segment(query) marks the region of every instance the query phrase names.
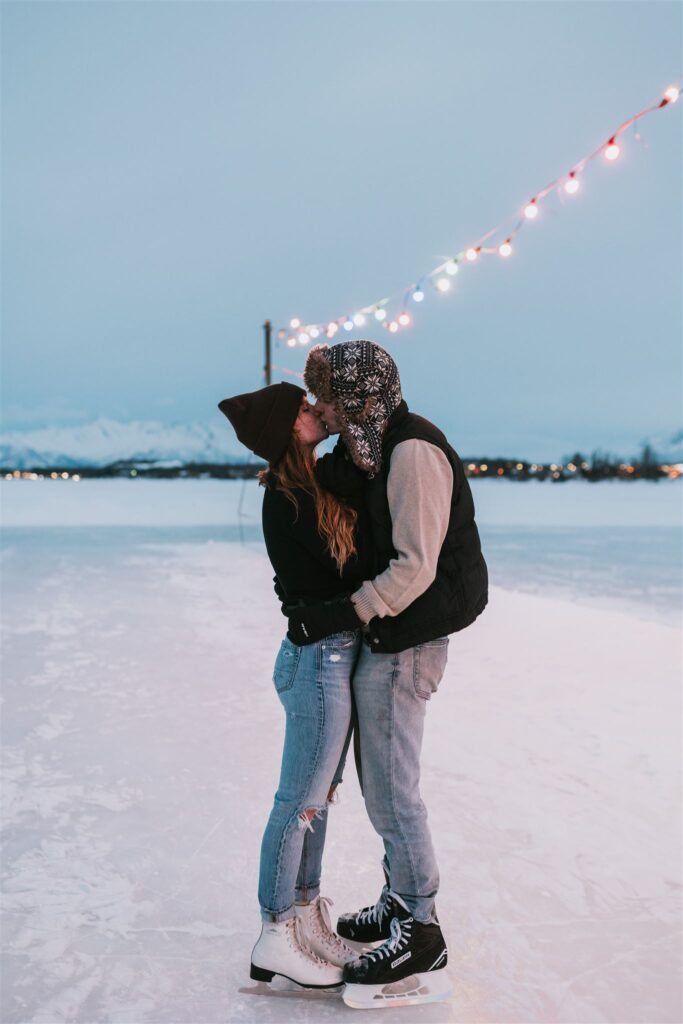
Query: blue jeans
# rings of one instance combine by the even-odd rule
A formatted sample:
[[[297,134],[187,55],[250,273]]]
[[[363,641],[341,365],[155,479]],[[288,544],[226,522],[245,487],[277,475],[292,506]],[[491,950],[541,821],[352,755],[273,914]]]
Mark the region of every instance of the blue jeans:
[[[340,782],[351,734],[351,678],[361,646],[361,633],[349,631],[335,634],[311,645],[299,647],[285,637],[275,663],[273,682],[286,714],[286,728],[279,785],[262,841],[258,895],[263,920],[278,922],[295,915],[294,902],[312,900],[319,893],[321,866],[327,821],[328,794],[332,786]]]
[[[427,819],[427,812],[419,791],[421,750],[427,702],[438,687],[447,663],[448,638],[444,637],[397,653],[372,653],[367,645],[363,643],[352,681],[358,719],[359,776],[368,815],[374,828],[383,840],[385,852],[384,864],[392,890],[401,896],[416,920],[426,923],[434,919],[434,905],[439,883],[439,876]]]

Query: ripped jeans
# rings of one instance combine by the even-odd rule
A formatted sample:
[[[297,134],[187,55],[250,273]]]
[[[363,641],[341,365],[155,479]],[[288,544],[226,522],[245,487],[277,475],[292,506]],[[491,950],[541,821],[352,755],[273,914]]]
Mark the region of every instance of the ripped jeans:
[[[311,901],[319,892],[322,857],[326,832],[328,799],[331,787],[340,782],[351,735],[351,679],[361,647],[361,634],[360,630],[337,633],[304,647],[297,646],[286,637],[282,643],[275,664],[273,681],[286,714],[286,727],[279,785],[262,841],[258,895],[262,918],[267,921],[283,921],[295,915],[294,903]]]

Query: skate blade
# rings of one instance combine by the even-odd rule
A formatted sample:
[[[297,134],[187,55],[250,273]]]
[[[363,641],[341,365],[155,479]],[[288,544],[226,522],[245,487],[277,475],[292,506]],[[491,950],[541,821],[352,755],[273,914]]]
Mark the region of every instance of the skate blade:
[[[314,989],[301,986],[295,982],[277,975],[270,984],[262,981],[255,982],[251,987],[243,986],[237,990],[242,994],[289,999],[296,998],[311,1001],[330,999],[339,999],[341,995],[341,989],[339,985],[335,987]]]
[[[444,969],[431,972],[411,975],[401,980],[384,985],[347,984],[342,995],[343,1000],[350,1008],[365,1009],[377,1009],[420,1004],[446,1000],[452,994],[452,987]]]

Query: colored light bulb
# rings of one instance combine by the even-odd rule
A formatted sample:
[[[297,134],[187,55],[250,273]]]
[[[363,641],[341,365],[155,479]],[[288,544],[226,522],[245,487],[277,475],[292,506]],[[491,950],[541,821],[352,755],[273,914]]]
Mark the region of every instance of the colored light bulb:
[[[619,155],[620,151],[619,147],[616,143],[614,138],[609,140],[606,148],[605,153],[606,158],[612,161],[616,159]]]

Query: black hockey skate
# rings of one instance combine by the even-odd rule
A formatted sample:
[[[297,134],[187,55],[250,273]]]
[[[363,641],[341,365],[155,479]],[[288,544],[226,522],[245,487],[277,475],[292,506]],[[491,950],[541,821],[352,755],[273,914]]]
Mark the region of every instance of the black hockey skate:
[[[337,921],[337,932],[342,938],[358,943],[373,943],[383,941],[389,937],[391,920],[396,914],[405,912],[403,906],[397,903],[386,883],[379,899],[374,906],[364,908],[356,913],[343,915]]]
[[[404,911],[402,917],[394,916],[390,923],[390,937],[378,948],[345,965],[343,972],[345,987],[343,994],[344,1002],[351,1007],[365,1009],[424,1003],[446,999],[451,994],[451,986],[445,969],[447,962],[447,950],[439,923],[422,924]]]

